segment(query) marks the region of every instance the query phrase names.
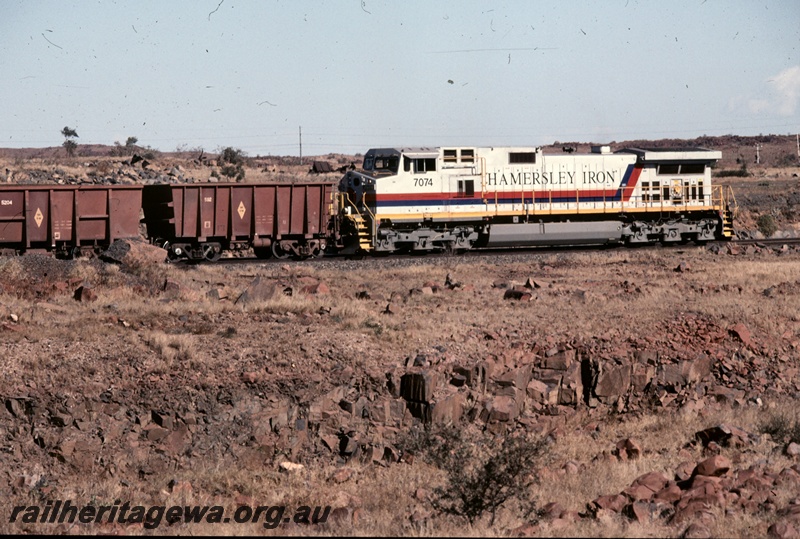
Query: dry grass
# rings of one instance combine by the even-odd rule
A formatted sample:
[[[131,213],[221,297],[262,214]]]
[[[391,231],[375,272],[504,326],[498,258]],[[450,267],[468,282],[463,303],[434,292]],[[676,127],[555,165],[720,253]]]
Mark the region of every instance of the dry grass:
[[[0,259],[0,317],[15,329],[0,332],[6,350],[1,384],[12,392],[31,384],[53,393],[97,395],[111,385],[129,390],[163,383],[166,394],[201,396],[207,391],[245,391],[239,376],[247,371],[268,377],[240,403],[259,402],[282,387],[294,399],[308,398],[310,383],[363,383],[370,375],[378,379],[416,354],[440,348],[449,359],[466,364],[495,354],[497,342],[483,338],[487,331],[502,335],[505,342],[533,343],[641,337],[643,329],[663,340],[671,335],[670,323],[686,311],[706,316],[724,328],[741,321],[750,328],[759,343],[780,343],[783,332],[800,333],[793,294],[766,298],[764,288],[797,280],[798,257],[722,257],[694,247],[679,252],[660,249],[514,255],[493,265],[480,258],[421,259],[408,267],[398,263],[351,262],[346,270],[332,264],[269,265],[130,268],[79,261],[64,274],[94,287],[98,300],[84,305],[73,300],[71,288],[39,298],[16,294],[14,285],[28,281],[26,266],[16,259]],[[513,505],[499,512],[494,527],[484,518],[469,527],[463,519],[436,514],[419,490],[431,490],[445,479],[440,471],[422,461],[385,467],[348,462],[354,476],[340,484],[330,479],[339,468],[325,456],[305,461],[306,470],[298,475],[280,474],[269,456],[256,465],[240,463],[230,452],[217,459],[197,453],[180,466],[147,478],[84,475],[62,469],[54,494],[82,501],[124,499],[143,504],[218,504],[233,509],[239,498],[260,505],[344,505],[362,508],[359,522],[324,528],[280,528],[270,532],[259,526],[184,525],[159,528],[162,533],[419,535],[498,536],[524,523]],[[772,402],[763,394],[764,407],[708,407],[698,413],[657,411],[620,415],[583,411],[570,419],[552,418],[559,431],[541,460],[540,481],[531,492],[540,506],[555,500],[571,511],[583,511],[596,496],[619,493],[641,474],[658,470],[670,475],[687,455],[698,461],[703,453],[689,444],[697,431],[726,422],[758,434],[794,410],[795,402]],[[540,536],[679,536],[684,530],[659,523],[639,525],[622,518],[579,521],[562,528],[543,521],[537,531]],[[331,294],[280,296],[244,307],[233,302],[257,276],[296,285],[317,280],[328,284]],[[723,449],[738,469],[762,461],[775,470],[792,464],[771,437],[765,436],[746,451]],[[736,514],[718,518],[710,528],[716,536],[750,536],[764,534],[769,519],[765,516]],[[529,276],[541,284],[530,303],[503,300],[503,289],[493,284],[523,284]],[[620,439],[634,437],[645,451],[638,460],[614,462],[604,458]],[[425,295],[408,293],[430,281],[442,287],[448,273],[465,288]],[[800,365],[797,349],[786,346],[778,352],[791,365]],[[170,493],[172,479],[191,483],[189,493]],[[214,301],[205,293],[223,286],[229,298]],[[384,314],[392,292],[398,295],[395,314]],[[350,379],[332,381],[339,371],[354,369]],[[682,259],[692,266],[686,273],[673,271]],[[176,290],[162,290],[166,278],[180,285]],[[580,467],[576,475],[564,468],[570,460]],[[356,299],[359,290],[368,290],[374,299]],[[33,526],[30,531],[54,532],[51,526]],[[5,531],[20,533],[21,528],[5,526]]]

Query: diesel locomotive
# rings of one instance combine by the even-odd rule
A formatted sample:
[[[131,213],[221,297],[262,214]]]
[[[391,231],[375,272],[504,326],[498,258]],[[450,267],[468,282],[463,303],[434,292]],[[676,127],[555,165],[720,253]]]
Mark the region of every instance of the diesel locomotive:
[[[627,148],[611,153],[609,146],[593,146],[590,153],[545,154],[540,147],[483,147],[375,148],[366,152],[361,170],[348,171],[339,183],[339,209],[342,250],[382,253],[557,245],[666,243],[731,239],[736,201],[730,188],[712,183],[711,168],[721,157],[721,152],[695,148],[658,149]]]

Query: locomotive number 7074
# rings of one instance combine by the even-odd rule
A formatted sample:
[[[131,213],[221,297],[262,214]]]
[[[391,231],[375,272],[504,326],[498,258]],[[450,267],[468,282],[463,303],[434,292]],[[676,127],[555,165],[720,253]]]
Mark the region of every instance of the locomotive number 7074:
[[[433,182],[432,178],[414,178],[414,186],[416,187],[420,187],[433,186]]]

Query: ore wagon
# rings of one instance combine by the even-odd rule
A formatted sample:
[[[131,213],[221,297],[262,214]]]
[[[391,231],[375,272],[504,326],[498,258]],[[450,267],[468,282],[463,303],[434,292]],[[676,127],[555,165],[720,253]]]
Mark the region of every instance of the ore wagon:
[[[0,186],[0,249],[11,250],[20,253],[36,251],[52,252],[60,256],[73,256],[83,251],[98,251],[107,247],[117,239],[140,238],[139,226],[142,191],[141,186],[47,185]]]
[[[165,184],[144,186],[142,207],[149,241],[167,249],[170,259],[182,259],[217,261],[223,252],[252,249],[257,257],[302,258],[318,256],[326,249],[336,187],[334,183],[311,182],[307,183],[251,183]]]

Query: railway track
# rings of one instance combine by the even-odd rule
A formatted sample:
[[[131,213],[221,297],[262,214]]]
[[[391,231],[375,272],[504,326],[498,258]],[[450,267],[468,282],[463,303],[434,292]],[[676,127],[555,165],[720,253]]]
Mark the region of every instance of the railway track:
[[[631,249],[618,245],[593,245],[591,246],[561,246],[506,248],[484,249],[474,249],[461,253],[431,252],[420,254],[394,254],[390,256],[356,255],[347,255],[329,254],[319,257],[302,260],[269,258],[261,259],[254,257],[239,257],[223,258],[212,264],[234,265],[267,264],[291,264],[304,263],[311,264],[325,262],[339,262],[348,261],[357,262],[362,260],[378,262],[384,262],[401,260],[410,261],[418,261],[448,259],[476,259],[503,256],[524,256],[541,254],[595,252],[624,249]],[[636,252],[671,248],[656,244],[654,245],[644,245],[635,247]],[[207,262],[193,262],[181,260],[173,263],[183,265],[190,265],[198,263],[206,264]],[[684,245],[676,247],[688,247]]]
[[[764,247],[768,247],[786,245],[794,246],[796,245],[800,245],[800,238],[763,238],[759,239],[745,238],[738,238],[731,241],[731,243],[738,245],[755,245]]]
[[[619,245],[523,247],[512,249],[474,249],[462,253],[430,252],[422,254],[395,254],[388,256],[326,254],[322,256],[303,260],[270,258],[264,259],[253,257],[237,257],[223,258],[213,263],[226,265],[277,264],[314,263],[368,260],[375,261],[400,260],[419,261],[452,258],[470,259],[511,255],[533,255],[538,254],[596,252],[632,248]],[[785,245],[792,247],[800,246],[800,238],[769,238],[765,239],[739,238],[724,242],[709,242],[708,246],[715,244],[722,246],[730,244],[740,246],[754,245],[763,248],[773,248]],[[635,251],[652,250],[665,250],[678,252],[682,249],[701,246],[693,244],[681,244],[669,245],[654,244],[634,247]],[[198,262],[180,261],[174,263],[182,265],[192,265]]]

